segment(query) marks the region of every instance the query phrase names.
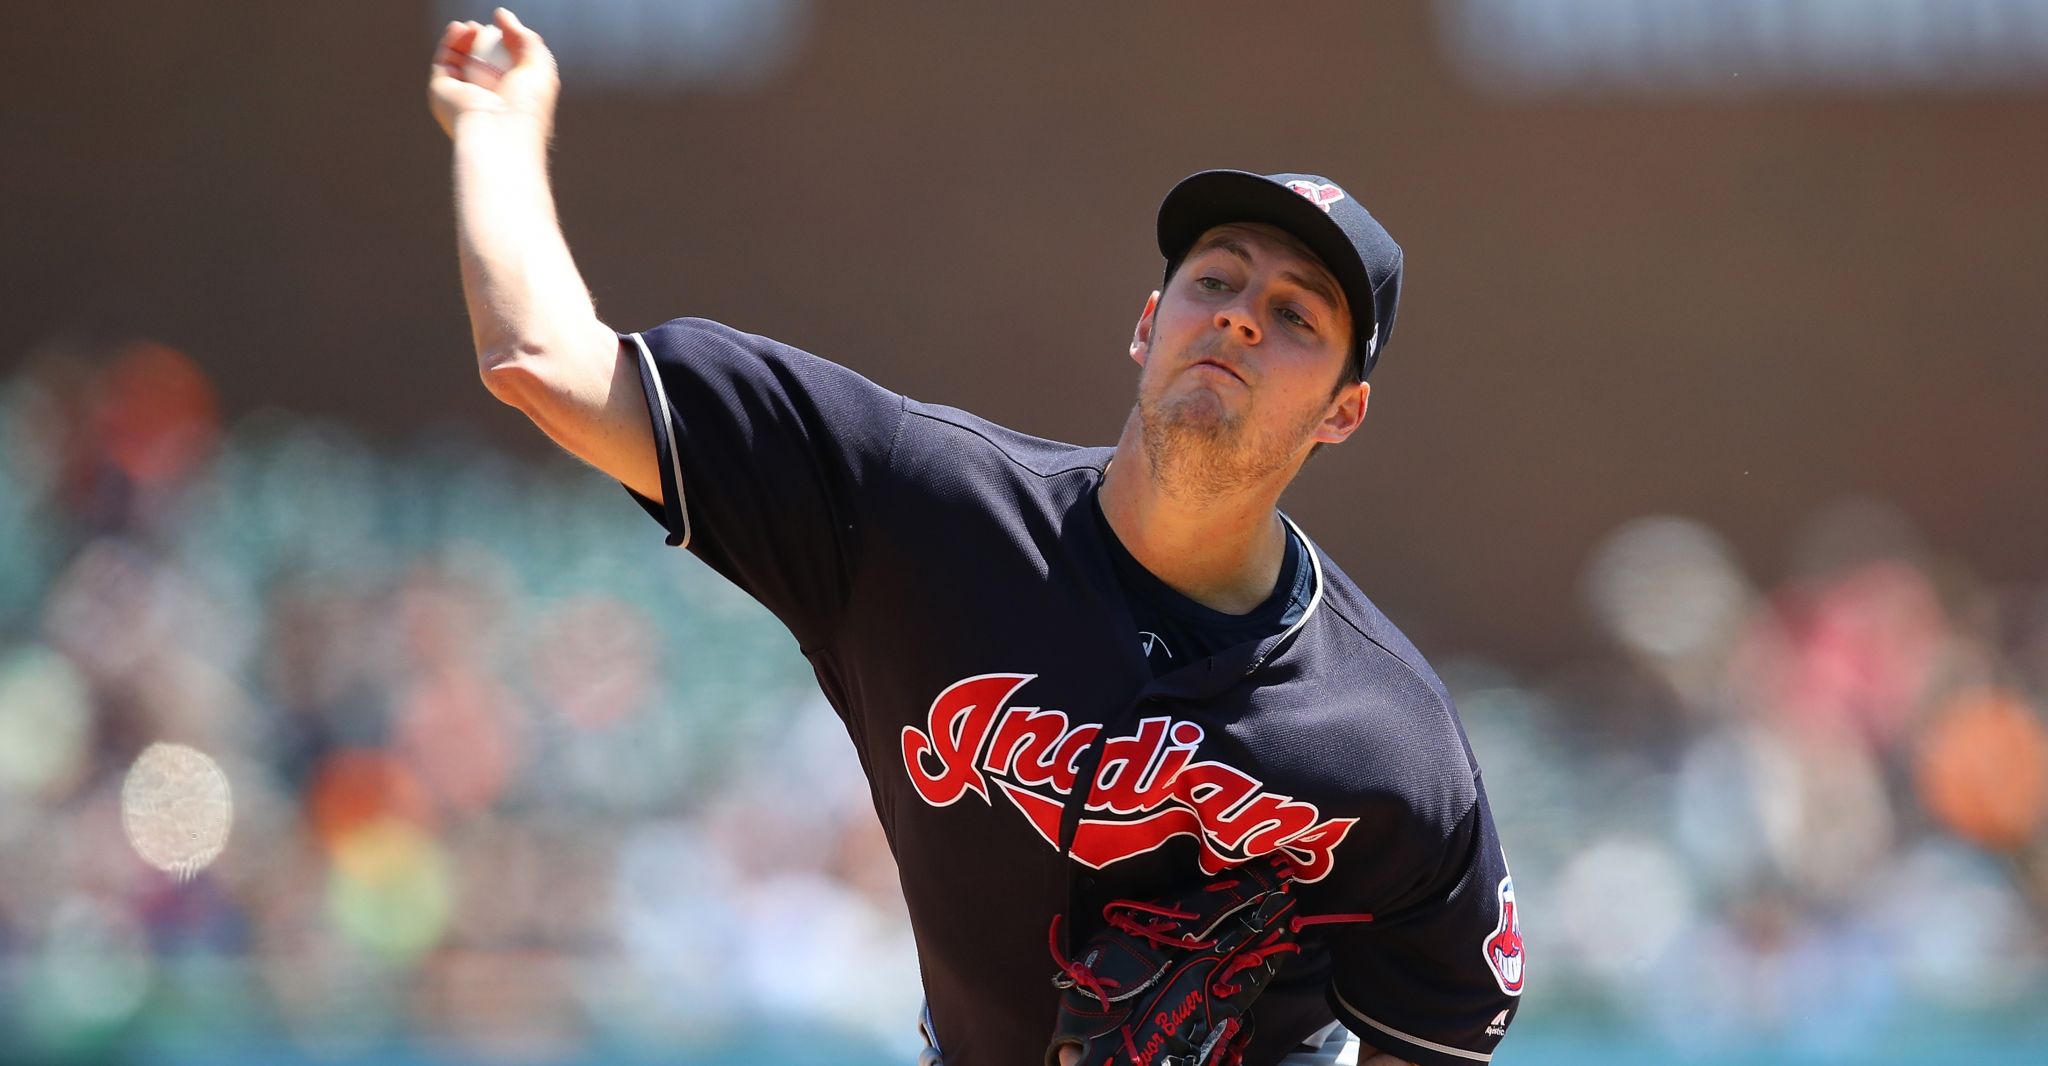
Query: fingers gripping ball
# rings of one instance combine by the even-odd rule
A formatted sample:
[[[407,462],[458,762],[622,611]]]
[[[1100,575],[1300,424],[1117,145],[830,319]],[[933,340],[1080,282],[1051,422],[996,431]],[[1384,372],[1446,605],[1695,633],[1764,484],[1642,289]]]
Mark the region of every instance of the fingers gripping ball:
[[[502,78],[512,68],[514,61],[500,29],[493,25],[486,25],[479,28],[470,47],[462,68],[462,79],[488,89],[495,89]]]
[[[1239,1062],[1250,1039],[1249,1009],[1288,956],[1300,951],[1298,936],[1302,926],[1323,922],[1370,920],[1365,914],[1303,918],[1289,889],[1290,865],[1276,857],[1247,864],[1178,895],[1150,902],[1118,901],[1104,907],[1106,927],[1069,960],[1060,953],[1057,917],[1051,932],[1053,955],[1061,970],[1053,983],[1063,991],[1055,1029],[1046,1054],[1047,1066],[1059,1066],[1062,1047],[1079,1047],[1081,1066],[1230,1066]]]

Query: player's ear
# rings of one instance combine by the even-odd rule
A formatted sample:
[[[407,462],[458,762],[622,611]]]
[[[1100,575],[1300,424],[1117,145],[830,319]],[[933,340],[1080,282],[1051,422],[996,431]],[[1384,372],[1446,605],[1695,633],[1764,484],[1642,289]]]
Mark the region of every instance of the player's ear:
[[[1157,289],[1150,294],[1135,328],[1130,348],[1130,357],[1141,366],[1144,366],[1149,349],[1160,293]]]
[[[1348,438],[1362,422],[1367,409],[1370,390],[1369,383],[1361,381],[1341,387],[1332,400],[1332,405],[1323,421],[1318,424],[1315,439],[1321,443],[1339,443]]]

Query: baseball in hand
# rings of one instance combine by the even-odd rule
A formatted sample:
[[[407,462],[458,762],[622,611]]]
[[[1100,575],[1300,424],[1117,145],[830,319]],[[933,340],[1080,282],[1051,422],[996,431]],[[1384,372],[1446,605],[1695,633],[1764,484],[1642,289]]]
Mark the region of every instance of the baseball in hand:
[[[478,29],[462,68],[463,79],[487,89],[495,89],[503,76],[511,69],[514,61],[504,42],[502,32],[494,25],[484,25]]]

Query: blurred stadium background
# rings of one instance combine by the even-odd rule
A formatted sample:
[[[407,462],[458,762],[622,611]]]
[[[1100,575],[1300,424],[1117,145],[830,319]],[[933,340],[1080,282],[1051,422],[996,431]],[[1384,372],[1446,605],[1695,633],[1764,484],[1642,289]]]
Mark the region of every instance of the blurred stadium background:
[[[817,0],[530,0],[517,10],[561,51],[566,83],[554,172],[567,231],[608,322],[628,330],[698,313],[811,348],[900,390],[1063,439],[1109,441],[1130,399],[1127,332],[1157,271],[1150,212],[1173,179],[1204,166],[1324,170],[1356,191],[1409,249],[1408,299],[1361,438],[1313,463],[1287,505],[1436,662],[1461,703],[1515,864],[1536,977],[1502,1063],[2048,1062],[2048,299],[2048,0],[1444,0],[1374,4],[830,4]],[[8,1061],[904,1063],[918,976],[890,863],[849,748],[790,640],[757,607],[675,552],[618,489],[561,457],[476,383],[452,249],[445,144],[424,109],[424,68],[440,23],[487,10],[451,3],[192,3],[9,5],[0,77],[0,847],[0,1058]],[[218,862],[187,882],[154,871],[124,842],[119,796],[126,769],[156,740],[217,757],[234,788],[234,832]]]

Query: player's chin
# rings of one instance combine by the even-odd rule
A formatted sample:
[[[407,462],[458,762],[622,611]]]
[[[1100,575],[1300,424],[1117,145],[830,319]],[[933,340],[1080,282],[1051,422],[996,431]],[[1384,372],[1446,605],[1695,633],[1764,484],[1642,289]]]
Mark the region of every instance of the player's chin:
[[[1250,387],[1227,370],[1207,364],[1191,368],[1177,380],[1168,396],[1188,405],[1217,411],[1226,418],[1243,418],[1251,412],[1255,398]]]
[[[1215,435],[1229,430],[1238,420],[1240,413],[1230,399],[1217,390],[1198,383],[1194,386],[1178,388],[1160,399],[1150,414],[1149,420],[1162,427],[1205,435]]]

